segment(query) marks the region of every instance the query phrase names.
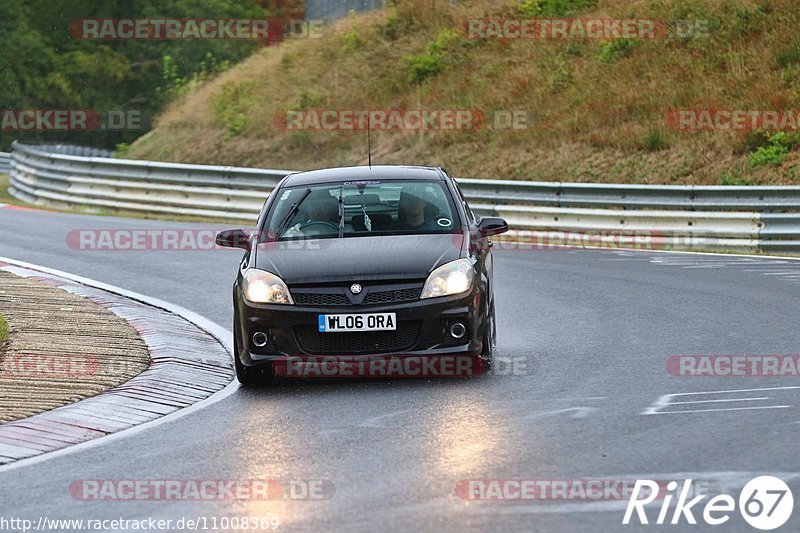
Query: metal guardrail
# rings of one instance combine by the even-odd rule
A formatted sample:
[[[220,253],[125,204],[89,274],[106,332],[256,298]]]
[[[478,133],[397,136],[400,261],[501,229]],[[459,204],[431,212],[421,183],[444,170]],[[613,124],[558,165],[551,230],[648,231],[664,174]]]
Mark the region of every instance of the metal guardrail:
[[[385,0],[306,0],[305,15],[307,20],[321,20],[330,21],[342,18],[346,16],[352,11],[365,11],[377,9],[385,6]]]
[[[86,206],[99,208],[228,219],[253,220],[273,187],[290,171],[253,169],[233,167],[178,164],[72,155],[51,151],[49,146],[31,146],[14,142],[11,160],[10,195],[27,202]]]
[[[697,250],[719,250],[745,252],[800,252],[800,187],[659,186],[459,179],[458,183],[474,210],[480,214],[501,216],[507,219],[516,237],[532,247],[566,244]],[[88,149],[68,146],[31,146],[14,142],[11,158],[10,194],[26,202],[86,206],[107,209],[182,215],[253,222],[271,190],[290,171],[153,162],[74,154]]]
[[[100,157],[109,158],[113,157],[113,151],[105,149],[85,146],[81,145],[65,144],[49,144],[39,146],[40,149],[45,149],[48,153],[77,156],[90,157]],[[31,146],[32,148],[36,148],[36,146]]]
[[[0,152],[0,173],[7,173],[10,169],[10,153],[4,152]]]

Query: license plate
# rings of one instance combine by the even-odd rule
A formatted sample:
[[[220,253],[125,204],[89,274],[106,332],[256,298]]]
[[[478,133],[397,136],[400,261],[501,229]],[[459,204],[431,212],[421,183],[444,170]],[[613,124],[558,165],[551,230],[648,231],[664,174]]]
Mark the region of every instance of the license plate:
[[[319,315],[319,332],[356,332],[379,331],[392,331],[396,330],[396,313],[376,313],[374,314],[358,314],[336,315]]]

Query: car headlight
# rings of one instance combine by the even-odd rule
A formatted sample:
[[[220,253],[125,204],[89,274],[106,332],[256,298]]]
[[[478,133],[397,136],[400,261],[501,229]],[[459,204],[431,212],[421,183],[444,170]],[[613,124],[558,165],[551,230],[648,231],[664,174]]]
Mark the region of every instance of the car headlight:
[[[425,284],[420,298],[422,299],[466,293],[472,288],[474,273],[472,262],[468,259],[460,259],[448,263],[437,268],[430,274]]]
[[[281,278],[269,272],[256,269],[248,269],[243,276],[243,293],[246,300],[253,303],[272,304],[284,304],[293,305],[294,303],[289,292],[288,288]]]

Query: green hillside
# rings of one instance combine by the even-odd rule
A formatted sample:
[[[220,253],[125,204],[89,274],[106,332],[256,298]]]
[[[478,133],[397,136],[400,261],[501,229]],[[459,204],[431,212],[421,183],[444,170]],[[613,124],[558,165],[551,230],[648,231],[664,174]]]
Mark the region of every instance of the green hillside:
[[[800,158],[795,148],[800,137],[792,131],[680,130],[669,119],[670,110],[792,110],[800,108],[800,39],[796,31],[800,8],[794,0],[512,0],[476,0],[451,3],[446,0],[399,0],[385,11],[354,16],[323,28],[320,38],[300,38],[258,51],[236,66],[173,101],[157,119],[155,128],[124,151],[128,157],[199,163],[301,169],[367,163],[366,132],[281,128],[288,111],[349,110],[474,110],[486,119],[479,128],[438,131],[378,131],[373,133],[373,162],[441,165],[463,177],[610,182],[712,184],[788,184],[800,182]],[[518,39],[470,38],[467,20],[552,18],[658,20],[659,33],[655,39]],[[495,129],[495,120],[517,111],[528,118],[525,128]]]

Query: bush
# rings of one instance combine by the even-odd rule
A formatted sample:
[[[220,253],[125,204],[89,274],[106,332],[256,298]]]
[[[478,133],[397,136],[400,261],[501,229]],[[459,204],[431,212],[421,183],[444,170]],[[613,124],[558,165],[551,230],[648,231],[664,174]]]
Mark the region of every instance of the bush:
[[[468,45],[460,34],[455,29],[444,29],[438,34],[436,39],[428,44],[425,53],[406,56],[404,59],[409,68],[409,82],[416,84],[421,84],[427,79],[440,73],[448,65],[455,64],[460,60],[460,56]]]
[[[559,90],[571,84],[573,80],[573,74],[572,65],[563,51],[556,54],[552,66],[548,69],[550,73],[547,78],[548,87],[553,91]]]
[[[304,89],[300,91],[298,102],[292,109],[300,110],[313,109],[322,106],[325,102],[324,97],[316,91]]]
[[[719,180],[719,184],[725,186],[745,186],[751,184],[747,179],[742,176],[740,172],[726,172],[721,174]]]
[[[767,165],[780,166],[792,148],[797,145],[798,139],[796,135],[788,135],[782,132],[778,132],[771,136],[767,145],[758,148],[750,157],[750,163],[751,167],[755,167]]]
[[[776,62],[779,67],[784,69],[793,66],[800,64],[800,41],[794,41],[788,48],[776,55]]]
[[[389,16],[385,24],[379,26],[379,31],[382,36],[387,39],[393,41],[397,39],[400,33],[401,29],[401,23],[399,18],[396,13]]]
[[[750,158],[750,163],[751,167],[755,167],[768,165],[779,166],[783,163],[785,157],[789,151],[785,146],[779,145],[770,145],[770,146],[759,148]]]
[[[642,148],[648,152],[656,152],[668,148],[668,143],[662,132],[657,130],[652,130],[647,135],[641,144]]]
[[[524,0],[520,5],[518,9],[521,15],[529,17],[548,16],[556,17],[565,16],[575,11],[586,8],[593,7],[596,5],[596,0]]]
[[[227,85],[222,87],[221,94],[214,95],[212,98],[212,109],[217,117],[227,130],[225,140],[238,135],[243,131],[247,124],[247,111],[252,107],[252,94],[253,84],[245,82],[235,85]]]
[[[409,68],[409,81],[414,84],[421,84],[430,77],[435,76],[443,70],[440,55],[424,54],[407,56],[404,58]]]
[[[343,41],[342,52],[346,54],[363,47],[366,43],[356,28],[352,28],[346,33],[339,38]]]
[[[447,28],[448,29],[441,30],[436,39],[428,45],[427,49],[429,53],[457,52],[462,46],[462,37],[455,29]]]
[[[130,143],[117,143],[115,149],[114,154],[113,154],[115,158],[126,158],[130,148]]]
[[[746,38],[765,29],[769,20],[768,14],[769,10],[764,5],[759,5],[752,7],[741,5],[734,5],[733,12],[726,22],[729,24],[729,35],[734,38]]]
[[[749,154],[754,152],[760,148],[768,145],[770,141],[770,135],[766,132],[762,130],[754,130],[747,133],[744,140],[734,142],[733,151],[735,155]]]
[[[311,149],[314,145],[313,141],[310,131],[292,131],[288,139],[288,143],[292,148],[299,149]]]
[[[637,45],[636,41],[629,39],[621,39],[617,40],[613,40],[603,44],[599,57],[600,60],[604,62],[610,62],[620,58],[630,56]]]
[[[220,61],[208,50],[199,65],[197,70],[187,77],[181,77],[178,73],[178,64],[172,56],[166,55],[162,57],[162,79],[166,86],[156,87],[156,93],[162,100],[169,101],[180,97],[187,93],[195,86],[211,79],[220,73],[230,68],[231,64],[228,60]]]

